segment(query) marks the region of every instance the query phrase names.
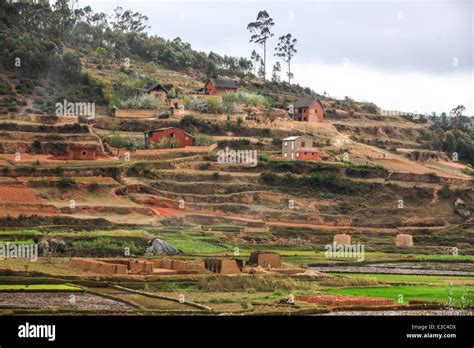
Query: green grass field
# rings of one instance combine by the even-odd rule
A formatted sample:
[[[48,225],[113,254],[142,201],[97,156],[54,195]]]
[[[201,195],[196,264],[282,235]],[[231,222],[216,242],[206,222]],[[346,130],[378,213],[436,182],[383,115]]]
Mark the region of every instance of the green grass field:
[[[74,286],[62,284],[33,284],[29,285],[0,285],[0,292],[5,291],[82,291],[82,289]]]
[[[431,286],[409,285],[399,285],[401,286],[364,288],[350,288],[328,289],[323,292],[327,294],[335,294],[361,296],[380,297],[392,299],[397,302],[402,294],[403,302],[405,305],[411,300],[422,300],[442,302],[447,302],[448,298],[448,292],[449,286]],[[472,293],[474,287],[470,286],[461,286],[455,285],[453,288],[453,294],[454,306],[460,306],[460,299],[466,289],[469,289]]]
[[[211,236],[204,236],[199,233],[170,233],[168,234],[163,234],[162,238],[173,245],[178,249],[183,251],[184,253],[193,254],[220,254],[231,253],[234,251],[224,244],[221,244],[219,240]]]

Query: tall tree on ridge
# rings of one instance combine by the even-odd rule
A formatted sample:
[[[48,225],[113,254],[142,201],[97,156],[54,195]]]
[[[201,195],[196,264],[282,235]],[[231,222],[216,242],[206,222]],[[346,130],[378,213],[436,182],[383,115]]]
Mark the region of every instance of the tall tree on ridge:
[[[281,79],[280,78],[281,66],[279,62],[276,62],[273,67],[272,74],[272,82],[276,82],[279,83]]]
[[[292,38],[291,34],[289,33],[280,37],[279,36],[279,41],[277,46],[274,51],[276,51],[275,56],[282,58],[288,65],[288,83],[291,83],[291,78],[294,76],[291,72],[291,61],[297,51],[295,47],[298,39]]]
[[[274,35],[271,31],[271,29],[274,25],[274,21],[265,10],[258,12],[256,21],[248,24],[247,28],[252,34],[249,42],[253,42],[257,44],[262,46],[264,51],[263,64],[263,75],[264,81],[266,74],[266,54],[267,40]]]

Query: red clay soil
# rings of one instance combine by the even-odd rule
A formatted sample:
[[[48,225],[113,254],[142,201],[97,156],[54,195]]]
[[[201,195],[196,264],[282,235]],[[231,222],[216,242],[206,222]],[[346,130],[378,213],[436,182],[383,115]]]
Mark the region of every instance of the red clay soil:
[[[185,215],[187,211],[178,208],[178,203],[171,200],[165,199],[159,199],[150,196],[146,198],[143,202],[144,204],[157,214],[161,216],[178,216]]]
[[[35,204],[41,204],[41,202],[29,188],[25,188],[5,186],[0,186],[0,203],[12,203]]]
[[[383,298],[379,298],[360,296],[338,295],[320,295],[316,296],[296,296],[294,300],[301,301],[311,303],[315,303],[320,305],[324,305],[337,307],[346,306],[376,306],[393,305],[394,301],[390,299]]]
[[[156,213],[161,216],[179,216],[187,214],[185,213],[187,212],[181,209],[170,208],[156,207],[149,208]]]

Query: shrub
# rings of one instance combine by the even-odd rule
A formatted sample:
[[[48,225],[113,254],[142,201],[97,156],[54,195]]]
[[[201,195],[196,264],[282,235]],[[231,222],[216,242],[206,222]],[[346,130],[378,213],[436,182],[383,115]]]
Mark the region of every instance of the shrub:
[[[122,101],[121,106],[122,108],[137,109],[150,109],[163,107],[166,105],[161,100],[155,97],[148,95],[140,95],[128,99],[124,101]]]
[[[308,175],[298,176],[288,172],[285,176],[280,176],[271,172],[263,172],[260,176],[260,178],[264,184],[286,188],[292,188],[292,189],[303,193],[318,192],[322,191],[347,195],[359,194],[365,191],[366,187],[354,181],[340,177],[337,173],[331,172],[318,172]]]
[[[272,140],[272,145],[280,147],[282,146],[282,138],[276,137],[275,136]]]
[[[32,151],[36,153],[38,153],[42,151],[42,145],[40,140],[36,138],[33,140],[32,147]]]
[[[222,105],[221,101],[217,98],[211,97],[205,98],[198,98],[194,99],[190,98],[184,98],[184,104],[187,109],[199,112],[206,113],[222,113]]]
[[[134,138],[129,138],[122,136],[118,134],[115,134],[108,138],[108,142],[110,146],[117,148],[123,148],[130,151],[142,148],[144,147],[144,144],[140,141]]]
[[[223,112],[228,115],[233,115],[240,112],[241,111],[241,107],[235,102],[230,102],[232,103],[224,103],[222,109]]]
[[[66,176],[61,176],[59,183],[59,185],[60,187],[65,189],[74,187],[76,184],[73,178]]]
[[[199,164],[198,169],[201,170],[207,170],[211,167],[211,163],[209,162],[206,162]]]
[[[193,135],[194,141],[194,145],[197,146],[208,146],[212,144],[213,142],[212,138],[211,138],[208,136],[201,133],[194,133]]]
[[[446,199],[452,197],[454,193],[453,190],[452,191],[448,182],[444,183],[439,191],[439,196]]]
[[[160,113],[158,117],[160,119],[169,119],[171,117],[171,113],[170,111],[167,111]]]
[[[93,192],[98,191],[100,186],[99,185],[97,182],[91,182],[88,186],[88,190],[89,192]]]
[[[171,148],[175,148],[177,143],[177,141],[176,139],[168,138],[163,138],[158,142],[153,142],[152,145],[154,149],[160,149]]]

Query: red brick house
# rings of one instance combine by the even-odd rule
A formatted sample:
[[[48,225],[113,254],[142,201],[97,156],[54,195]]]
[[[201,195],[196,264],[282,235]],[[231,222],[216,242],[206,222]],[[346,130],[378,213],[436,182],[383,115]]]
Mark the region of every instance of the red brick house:
[[[317,98],[313,97],[306,97],[298,100],[294,103],[294,108],[293,119],[296,121],[310,122],[314,122],[323,123],[324,121],[324,108],[321,102]]]
[[[295,159],[297,160],[301,160],[306,161],[304,160],[315,161],[319,161],[321,157],[321,153],[319,149],[318,148],[310,147],[306,147],[304,148],[298,148],[295,152]]]
[[[70,145],[67,152],[67,159],[70,160],[95,160],[96,158],[97,147],[90,145]]]
[[[204,93],[207,94],[212,95],[216,95],[217,93],[234,92],[238,90],[238,86],[237,85],[234,81],[230,80],[211,78],[210,77],[205,84],[204,89]]]
[[[147,148],[153,143],[159,143],[165,139],[166,141],[170,141],[169,148],[183,148],[187,146],[192,146],[194,140],[193,136],[181,129],[176,127],[166,127],[145,132],[145,148]]]

